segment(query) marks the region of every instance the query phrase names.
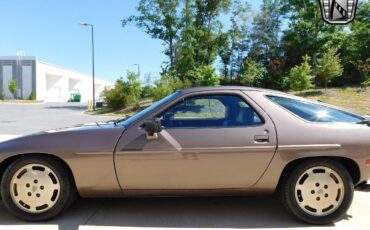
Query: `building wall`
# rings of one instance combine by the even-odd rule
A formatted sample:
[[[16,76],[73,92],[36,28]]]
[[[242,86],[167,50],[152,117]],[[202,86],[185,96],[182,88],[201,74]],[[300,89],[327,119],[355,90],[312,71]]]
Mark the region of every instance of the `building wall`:
[[[92,100],[92,78],[91,76],[61,67],[53,65],[41,61],[37,61],[37,80],[37,99],[47,101],[69,101],[71,93],[79,92],[81,95],[81,101],[85,102],[88,100]],[[98,78],[95,78],[95,89],[96,93],[95,96],[96,100],[99,100],[101,94],[105,87],[110,87],[111,83],[107,81],[102,80]]]
[[[36,75],[36,58],[32,57],[6,57],[0,59],[0,95],[3,95],[3,91],[5,91],[5,98],[14,98],[13,94],[9,90],[9,82],[12,80],[16,80],[18,84],[17,98],[21,98],[28,99],[31,93],[36,90],[36,81],[35,83]]]
[[[69,100],[71,93],[79,92],[81,95],[81,101],[85,102],[88,100],[92,100],[92,79],[91,75],[81,73],[62,67],[50,64],[37,60],[36,57],[0,57],[0,96],[4,88],[6,98],[13,98],[13,96],[8,89],[9,81],[12,79],[16,79],[19,87],[18,98],[28,99],[32,92],[36,92],[36,99],[39,100],[53,102],[65,102]],[[99,100],[101,94],[105,87],[112,87],[110,82],[95,78],[95,89],[96,93],[95,98]]]

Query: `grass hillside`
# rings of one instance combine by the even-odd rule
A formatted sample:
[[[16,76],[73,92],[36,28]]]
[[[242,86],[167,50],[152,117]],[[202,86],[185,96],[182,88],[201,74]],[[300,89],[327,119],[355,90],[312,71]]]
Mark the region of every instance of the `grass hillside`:
[[[325,89],[316,89],[299,92],[293,92],[293,94],[299,96],[314,100],[319,100],[326,103],[345,108],[358,113],[366,115],[370,115],[370,88],[365,89],[350,87],[346,88],[329,88],[325,94]]]

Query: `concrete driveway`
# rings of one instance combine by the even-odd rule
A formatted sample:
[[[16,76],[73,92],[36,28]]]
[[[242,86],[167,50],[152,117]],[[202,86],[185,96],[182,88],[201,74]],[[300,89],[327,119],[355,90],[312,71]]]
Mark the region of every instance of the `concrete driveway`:
[[[161,198],[139,199],[81,199],[70,209],[53,220],[40,223],[29,223],[17,219],[7,212],[0,201],[0,230],[29,229],[41,230],[46,229],[59,230],[64,229],[69,230],[112,229],[116,230],[125,229],[236,229],[285,229],[289,228],[298,229],[369,229],[370,223],[370,192],[356,192],[353,203],[346,218],[331,226],[315,227],[304,224],[289,215],[273,196],[232,197],[216,198]],[[87,106],[83,104],[49,103],[36,105],[32,104],[26,105],[0,104],[0,136],[24,135],[44,130],[48,130],[83,123],[114,119],[117,117],[96,116],[84,115],[83,112]]]
[[[363,192],[356,192],[355,198],[346,218],[333,225],[321,227],[316,227],[305,224],[288,215],[284,208],[279,204],[273,196],[230,197],[216,198],[159,198],[137,199],[81,199],[75,205],[60,216],[53,220],[41,223],[30,223],[17,220],[0,205],[0,229],[24,229],[81,230],[93,230],[110,229],[114,230],[129,229],[215,229],[219,230],[224,229],[335,229],[364,229],[368,230],[370,225],[369,211],[370,207],[370,195]]]

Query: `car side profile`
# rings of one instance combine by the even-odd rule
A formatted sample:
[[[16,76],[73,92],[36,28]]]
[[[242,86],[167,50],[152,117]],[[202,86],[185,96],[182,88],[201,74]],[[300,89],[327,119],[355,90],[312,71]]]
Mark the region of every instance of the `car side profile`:
[[[367,118],[333,106],[270,90],[235,86],[187,88],[176,92],[129,118],[112,122],[90,124],[39,133],[0,143],[1,197],[5,207],[14,215],[27,221],[39,221],[53,218],[71,205],[75,197],[195,196],[204,195],[277,194],[284,205],[291,214],[305,222],[313,224],[328,224],[341,219],[350,207],[354,193],[354,187],[367,182],[370,178],[370,124]]]

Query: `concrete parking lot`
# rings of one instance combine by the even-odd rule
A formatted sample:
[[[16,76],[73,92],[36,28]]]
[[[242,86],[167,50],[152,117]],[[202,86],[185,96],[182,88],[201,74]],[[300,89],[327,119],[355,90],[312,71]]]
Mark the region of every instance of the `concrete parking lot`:
[[[55,103],[33,104],[10,104],[0,103],[0,135],[25,135],[41,131],[49,130],[57,128],[61,128],[79,124],[100,121],[104,121],[116,119],[118,117],[106,116],[93,116],[84,114],[87,108],[87,105],[82,103]]]
[[[7,212],[0,201],[0,230],[29,229],[41,230],[45,229],[60,230],[64,229],[69,230],[112,229],[116,230],[125,229],[236,229],[349,229],[369,229],[370,223],[370,192],[356,192],[353,203],[346,218],[332,225],[319,227],[307,225],[290,216],[273,196],[265,196],[206,198],[159,198],[137,199],[81,199],[71,208],[53,220],[40,223],[29,223],[17,219]],[[24,135],[40,131],[64,127],[82,123],[116,119],[116,117],[94,116],[82,114],[87,105],[79,104],[53,103],[35,105],[31,104],[24,105],[0,104],[0,136]]]

